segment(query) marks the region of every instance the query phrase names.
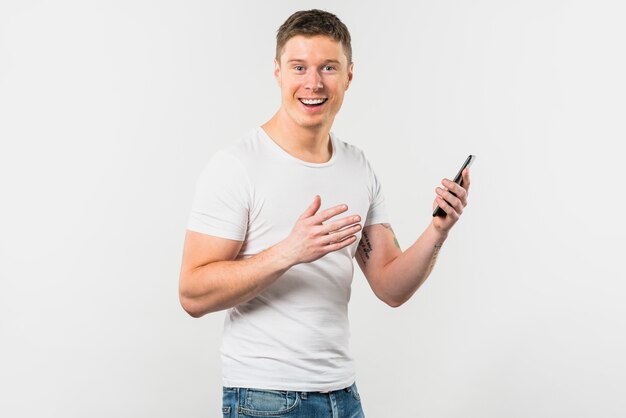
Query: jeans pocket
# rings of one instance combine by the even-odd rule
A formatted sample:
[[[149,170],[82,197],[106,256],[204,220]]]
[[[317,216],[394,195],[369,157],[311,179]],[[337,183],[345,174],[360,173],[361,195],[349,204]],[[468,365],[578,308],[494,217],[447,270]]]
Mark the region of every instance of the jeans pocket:
[[[253,416],[284,416],[299,407],[300,399],[296,391],[280,391],[252,389],[246,389],[244,400],[241,411],[244,415]]]
[[[355,400],[360,401],[360,396],[355,382],[351,387],[351,392]]]
[[[231,388],[223,388],[222,412],[223,418],[231,418],[231,411],[234,411],[236,409],[237,393],[235,389]]]

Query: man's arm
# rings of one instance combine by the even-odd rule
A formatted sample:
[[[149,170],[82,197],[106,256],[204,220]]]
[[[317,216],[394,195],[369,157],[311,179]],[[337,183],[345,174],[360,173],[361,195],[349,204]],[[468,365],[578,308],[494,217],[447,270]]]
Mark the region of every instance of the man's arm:
[[[301,263],[313,261],[332,251],[336,251],[357,241],[355,234],[361,229],[359,216],[347,216],[341,219],[324,224],[324,222],[348,210],[344,204],[317,213],[321,205],[321,199],[317,195],[313,202],[299,218],[290,234],[286,239],[250,258],[235,261],[243,242],[215,237],[188,230],[186,237],[179,283],[179,294],[181,305],[192,317],[199,317],[208,313],[229,308],[252,299],[270,285],[292,266]]]
[[[431,223],[411,247],[402,253],[390,224],[377,224],[369,226],[363,229],[362,237],[357,249],[357,261],[376,296],[383,301],[393,307],[400,306],[411,297],[428,277],[434,267],[438,254],[452,227],[458,220],[467,204],[467,192],[470,182],[468,169],[463,171],[463,182],[465,188],[447,179],[442,180],[443,188],[436,188],[437,195],[433,208],[438,204],[446,213],[446,217],[434,217]]]
[[[270,284],[285,271],[288,267],[283,259],[274,247],[246,260],[235,261],[243,242],[211,236],[188,230],[186,235],[179,284],[179,294],[181,305],[192,317],[200,317],[209,312],[218,311],[248,300],[257,294]]]

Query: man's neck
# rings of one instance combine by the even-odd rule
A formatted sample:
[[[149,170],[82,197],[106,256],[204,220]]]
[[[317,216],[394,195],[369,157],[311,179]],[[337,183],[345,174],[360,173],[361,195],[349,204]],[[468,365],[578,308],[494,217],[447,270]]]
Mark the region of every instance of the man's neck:
[[[273,141],[289,154],[303,161],[314,163],[323,163],[329,161],[332,155],[332,147],[329,134],[330,130],[330,126],[312,127],[303,127],[298,125],[290,118],[282,114],[280,109],[271,119],[262,126],[263,129]]]

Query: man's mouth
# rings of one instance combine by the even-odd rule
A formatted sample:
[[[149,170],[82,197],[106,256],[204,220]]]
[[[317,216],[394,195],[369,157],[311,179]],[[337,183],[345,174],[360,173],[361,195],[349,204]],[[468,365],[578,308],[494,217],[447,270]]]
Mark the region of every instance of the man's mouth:
[[[323,104],[328,100],[327,98],[311,99],[300,98],[299,101],[308,107],[312,107],[319,106]]]

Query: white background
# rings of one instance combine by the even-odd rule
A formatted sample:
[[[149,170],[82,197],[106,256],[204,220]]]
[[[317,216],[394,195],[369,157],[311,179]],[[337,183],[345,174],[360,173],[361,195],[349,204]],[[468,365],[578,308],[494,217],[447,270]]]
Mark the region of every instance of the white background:
[[[394,310],[377,301],[360,272],[355,277],[350,312],[359,386],[367,417],[604,417],[626,416],[626,336],[623,155],[617,150],[626,138],[625,8],[620,1],[423,1],[387,3],[356,1],[1,1],[0,13],[0,417],[220,417],[219,347],[223,312],[192,320],[178,305],[177,283],[185,228],[197,175],[211,155],[272,115],[279,105],[279,91],[272,77],[275,30],[294,10],[318,7],[334,12],[351,28],[356,75],[333,129],[337,136],[364,149],[381,179],[400,245],[408,247],[429,222],[434,189],[442,177],[452,176],[469,152],[479,155],[472,171],[471,203],[442,251],[435,272],[408,304]]]

